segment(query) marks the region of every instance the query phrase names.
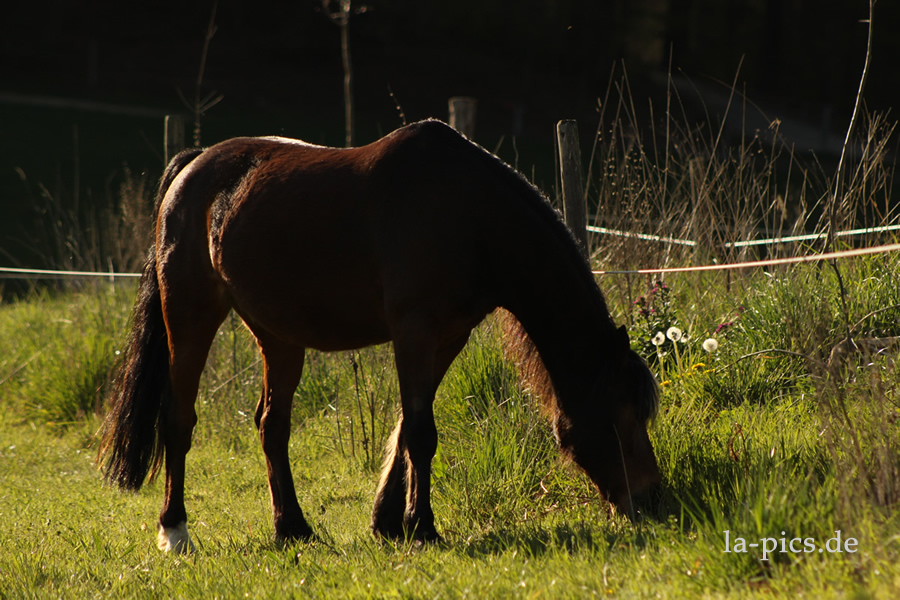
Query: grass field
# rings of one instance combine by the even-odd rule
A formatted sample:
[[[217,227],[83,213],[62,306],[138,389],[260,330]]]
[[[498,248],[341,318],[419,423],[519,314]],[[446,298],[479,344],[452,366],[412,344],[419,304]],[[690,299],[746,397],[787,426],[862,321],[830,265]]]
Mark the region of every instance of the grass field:
[[[155,548],[156,521],[163,497],[159,481],[132,495],[105,485],[94,463],[104,388],[126,329],[133,288],[102,284],[77,291],[42,293],[0,305],[0,400],[4,409],[0,422],[0,598],[43,597],[529,597],[895,597],[900,589],[900,405],[895,350],[828,364],[830,350],[842,340],[848,320],[858,340],[900,335],[900,256],[888,255],[842,262],[848,312],[831,269],[808,265],[726,281],[723,275],[667,277],[665,286],[608,277],[601,281],[619,322],[630,321],[634,346],[645,352],[662,384],[662,407],[651,433],[663,473],[664,489],[644,517],[633,523],[611,514],[583,476],[558,458],[549,428],[503,356],[500,328],[490,319],[479,328],[443,383],[436,406],[440,443],[433,474],[433,502],[444,543],[424,548],[376,541],[367,529],[383,443],[394,422],[397,388],[389,346],[331,355],[311,353],[295,402],[291,455],[300,502],[319,539],[286,546],[275,542],[263,458],[252,423],[261,370],[252,342],[236,318],[225,322],[209,359],[198,403],[200,421],[188,459],[187,504],[197,552],[189,557],[166,556]],[[690,339],[653,346],[649,338],[676,325]],[[702,348],[709,337],[719,344],[713,353]]]

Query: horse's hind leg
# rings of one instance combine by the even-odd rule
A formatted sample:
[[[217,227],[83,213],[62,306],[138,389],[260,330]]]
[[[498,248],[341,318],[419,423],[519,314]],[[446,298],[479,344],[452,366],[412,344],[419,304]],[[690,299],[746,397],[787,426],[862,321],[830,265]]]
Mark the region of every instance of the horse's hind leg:
[[[312,530],[306,521],[297,500],[290,466],[288,449],[293,395],[300,380],[304,361],[304,348],[290,345],[270,337],[257,335],[257,339],[264,361],[263,390],[256,413],[256,421],[266,459],[268,479],[273,509],[275,533],[278,538],[283,540],[306,539],[312,536]]]
[[[187,516],[184,501],[185,461],[191,445],[192,432],[197,420],[195,405],[201,375],[211,345],[218,329],[230,310],[220,295],[211,289],[207,295],[195,282],[193,286],[166,286],[163,297],[170,352],[171,397],[164,408],[163,418],[165,453],[165,498],[159,521],[158,544],[163,551],[189,552],[194,549],[187,531]]]

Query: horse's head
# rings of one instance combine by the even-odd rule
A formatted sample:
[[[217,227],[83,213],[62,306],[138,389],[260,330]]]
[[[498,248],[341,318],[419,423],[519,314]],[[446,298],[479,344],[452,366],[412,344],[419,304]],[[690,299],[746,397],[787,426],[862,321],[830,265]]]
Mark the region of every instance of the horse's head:
[[[558,411],[554,419],[554,432],[562,450],[574,460],[588,475],[606,499],[628,515],[633,515],[632,497],[659,483],[660,475],[654,451],[648,435],[648,423],[656,413],[658,388],[654,377],[644,361],[630,349],[624,326],[616,331],[616,343],[611,358],[604,362],[591,392],[591,397],[576,406],[567,406],[566,411]]]

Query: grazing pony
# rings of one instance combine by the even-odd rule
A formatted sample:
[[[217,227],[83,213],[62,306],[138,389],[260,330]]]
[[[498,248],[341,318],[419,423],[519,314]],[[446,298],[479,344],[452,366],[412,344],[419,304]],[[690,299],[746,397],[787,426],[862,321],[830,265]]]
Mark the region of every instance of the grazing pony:
[[[108,480],[133,491],[165,464],[165,497],[159,521],[158,544],[165,551],[191,552],[184,499],[185,461],[196,420],[195,403],[201,374],[216,331],[234,309],[255,337],[263,359],[263,388],[254,416],[265,454],[276,536],[283,539],[308,539],[313,533],[297,502],[288,453],[292,398],[301,376],[306,348],[337,352],[392,341],[400,387],[401,415],[388,444],[370,525],[376,536],[438,541],[430,499],[430,467],[438,443],[432,404],[441,379],[477,324],[497,307],[506,308],[522,327],[516,339],[524,369],[547,399],[559,448],[584,469],[605,497],[630,514],[632,495],[659,481],[659,471],[646,428],[657,407],[655,380],[646,365],[630,348],[627,332],[613,323],[601,293],[570,232],[538,190],[508,166],[439,121],[430,120],[406,126],[367,146],[343,149],[322,147],[284,138],[238,138],[176,155],[163,174],[156,202],[156,236],[143,272],[132,318],[132,331],[114,382],[99,455]]]

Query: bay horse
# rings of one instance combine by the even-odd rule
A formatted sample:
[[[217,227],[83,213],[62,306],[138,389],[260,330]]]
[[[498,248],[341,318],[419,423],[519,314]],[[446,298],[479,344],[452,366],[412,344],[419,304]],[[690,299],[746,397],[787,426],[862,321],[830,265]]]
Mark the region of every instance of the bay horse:
[[[436,119],[408,125],[367,146],[340,150],[283,138],[238,138],[176,155],[163,174],[156,199],[156,230],[133,310],[131,331],[111,392],[100,447],[100,461],[108,481],[136,491],[165,464],[165,493],[157,542],[162,551],[192,552],[184,500],[185,462],[196,420],[195,404],[201,373],[217,330],[233,309],[255,337],[263,360],[263,389],[254,415],[265,456],[276,536],[286,540],[311,538],[312,532],[297,501],[288,455],[292,398],[301,376],[306,348],[337,352],[392,341],[400,391],[401,415],[388,443],[370,526],[377,537],[438,541],[430,499],[430,471],[438,440],[432,405],[439,382],[479,321],[500,306],[513,315],[520,333],[508,336],[536,390],[543,392],[559,448],[588,474],[600,493],[622,511],[632,512],[632,495],[659,481],[659,471],[646,427],[657,406],[657,383],[643,360],[631,350],[625,327],[616,328],[600,291],[572,235],[542,194],[509,166]]]

